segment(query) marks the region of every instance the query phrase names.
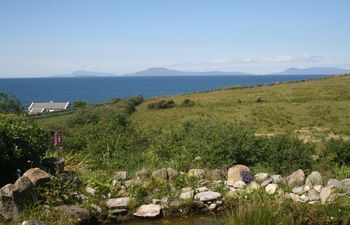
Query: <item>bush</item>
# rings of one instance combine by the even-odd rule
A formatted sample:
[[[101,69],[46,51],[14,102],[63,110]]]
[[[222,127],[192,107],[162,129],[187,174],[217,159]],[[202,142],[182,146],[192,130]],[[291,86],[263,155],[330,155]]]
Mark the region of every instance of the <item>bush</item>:
[[[150,103],[148,104],[148,108],[151,109],[166,109],[175,107],[175,104],[173,100],[159,100],[161,101]]]
[[[23,172],[29,168],[39,164],[40,157],[48,147],[49,143],[49,137],[47,133],[40,129],[34,124],[24,117],[11,114],[7,115],[0,115],[0,172],[0,185],[13,181],[16,177],[16,170],[19,169]]]
[[[195,104],[195,102],[189,99],[185,99],[182,103],[181,106],[184,107],[193,107]]]
[[[325,147],[324,157],[328,157],[329,160],[333,163],[340,165],[350,165],[350,141],[335,140],[331,140],[326,143],[326,149]]]
[[[140,104],[144,101],[144,99],[142,95],[138,95],[138,96],[131,97],[126,100],[128,100],[133,103],[134,106],[136,106]]]
[[[19,113],[22,111],[21,103],[20,102],[16,97],[12,95],[8,95],[4,93],[0,93],[0,114]]]
[[[87,102],[83,101],[75,101],[73,104],[73,108],[77,108],[84,107],[87,105]]]

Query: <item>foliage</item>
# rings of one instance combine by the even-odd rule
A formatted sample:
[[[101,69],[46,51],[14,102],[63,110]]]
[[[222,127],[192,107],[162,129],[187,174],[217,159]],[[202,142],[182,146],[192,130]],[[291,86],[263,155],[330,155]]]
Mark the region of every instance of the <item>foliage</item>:
[[[77,108],[84,107],[87,105],[87,102],[83,101],[77,101],[73,102],[73,108]]]
[[[0,92],[0,114],[6,114],[13,113],[17,114],[21,112],[22,110],[21,104],[19,100],[14,96],[13,95],[9,95]]]
[[[181,107],[193,107],[195,104],[195,102],[190,99],[186,99],[182,102]]]
[[[350,141],[336,140],[331,140],[326,143],[326,145],[324,155],[324,156],[328,156],[330,161],[333,163],[340,165],[350,165]]]
[[[16,170],[19,169],[23,172],[33,166],[38,166],[40,158],[48,147],[49,142],[49,138],[46,132],[37,127],[38,126],[22,116],[17,116],[12,114],[4,115],[0,115],[0,171],[6,171],[6,173],[2,172],[0,175],[1,185],[11,181],[15,178]]]
[[[173,100],[161,100],[156,102],[150,103],[149,103],[147,107],[149,108],[147,109],[166,109],[175,107],[175,104]]]

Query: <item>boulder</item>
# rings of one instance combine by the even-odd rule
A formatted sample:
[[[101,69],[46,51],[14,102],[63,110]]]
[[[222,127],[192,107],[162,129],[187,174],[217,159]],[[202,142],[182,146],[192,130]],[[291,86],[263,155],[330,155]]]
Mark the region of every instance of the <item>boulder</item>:
[[[284,180],[282,176],[280,175],[272,175],[271,178],[273,183],[278,184],[283,182]]]
[[[261,183],[268,179],[268,175],[269,177],[268,173],[259,173],[255,175],[254,178],[256,182]]]
[[[216,200],[221,197],[221,194],[217,192],[210,191],[206,191],[204,192],[198,193],[195,195],[195,199],[203,202],[212,201]]]
[[[217,181],[215,180],[221,180],[223,175],[223,171],[220,169],[215,169],[211,171],[211,180]]]
[[[332,188],[330,189],[335,188],[340,188],[342,186],[342,182],[336,179],[329,179],[327,183],[327,187]]]
[[[308,175],[305,181],[305,185],[312,187],[318,185],[323,185],[323,182],[321,174],[317,171],[313,171],[309,176]]]
[[[241,175],[241,171],[249,171],[250,173],[250,169],[246,166],[242,165],[236,165],[232,167],[228,170],[228,180],[229,182],[233,182],[233,183],[243,179],[243,177]]]
[[[138,179],[142,181],[148,178],[149,176],[149,174],[147,170],[146,169],[142,169],[142,170],[136,172],[135,175],[137,178]]]
[[[127,172],[125,171],[117,171],[115,174],[113,179],[116,181],[125,181],[128,177]]]
[[[34,186],[28,177],[21,177],[13,184],[8,184],[0,189],[0,217],[2,217],[6,220],[15,220],[19,217],[19,213],[23,210],[26,205],[33,201],[34,191]]]
[[[289,186],[293,187],[300,186],[304,184],[305,176],[304,171],[300,169],[294,172],[286,178],[289,185]]]
[[[265,191],[269,194],[275,194],[277,190],[278,186],[279,185],[275,184],[271,183],[272,184],[268,184],[265,188]]]
[[[133,215],[137,217],[148,218],[152,218],[161,216],[162,212],[161,206],[153,204],[149,204],[147,205],[143,205],[139,207]]]
[[[170,181],[174,179],[174,178],[178,176],[178,173],[175,169],[171,168],[167,168],[167,174],[168,178]]]
[[[121,198],[112,198],[107,200],[106,202],[106,206],[110,209],[127,209],[129,204],[131,200],[131,198],[129,197],[123,197]]]
[[[166,168],[161,168],[163,169],[156,170],[152,172],[152,177],[159,179],[167,180],[168,179],[168,175],[167,170]]]
[[[205,177],[206,171],[203,169],[191,169],[190,171],[189,169],[188,175],[191,176],[203,179]]]
[[[64,171],[65,159],[61,157],[47,157],[42,160],[42,164],[45,168],[46,166],[47,171],[52,174],[61,173]]]
[[[51,180],[51,175],[48,173],[38,168],[32,168],[28,170],[23,174],[24,177],[28,177],[30,180],[34,185],[34,186],[38,186],[47,182]]]
[[[321,192],[320,194],[320,198],[322,203],[326,203],[327,199],[328,199],[332,192],[331,188],[327,187],[324,187]]]
[[[56,207],[64,214],[66,218],[68,218],[72,220],[76,220],[77,223],[81,225],[90,224],[98,224],[97,218],[91,217],[90,211],[77,205],[61,205]]]

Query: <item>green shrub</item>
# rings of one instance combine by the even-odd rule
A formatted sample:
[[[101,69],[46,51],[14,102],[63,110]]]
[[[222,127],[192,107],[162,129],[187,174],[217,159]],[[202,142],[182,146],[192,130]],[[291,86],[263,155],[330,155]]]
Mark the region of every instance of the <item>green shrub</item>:
[[[0,185],[14,180],[16,174],[16,170],[19,169],[23,172],[32,166],[36,166],[39,164],[40,156],[43,155],[49,144],[49,139],[48,134],[24,117],[11,114],[5,115],[0,115]]]
[[[128,101],[132,102],[134,106],[136,106],[140,104],[144,101],[144,99],[142,95],[138,95],[138,96],[131,97],[127,99]]]
[[[156,102],[150,103],[148,104],[148,108],[151,109],[166,109],[175,107],[175,104],[173,100],[161,100]]]
[[[73,102],[73,108],[78,108],[85,107],[87,104],[87,102],[83,101],[77,101]]]
[[[331,140],[326,143],[325,151],[324,153],[324,157],[329,157],[329,160],[334,163],[340,165],[350,165],[350,141],[336,140]]]
[[[16,113],[20,113],[22,110],[21,104],[19,100],[14,96],[13,95],[9,95],[0,92],[0,114]]]
[[[195,102],[189,99],[186,99],[182,102],[181,107],[193,107],[195,104]]]

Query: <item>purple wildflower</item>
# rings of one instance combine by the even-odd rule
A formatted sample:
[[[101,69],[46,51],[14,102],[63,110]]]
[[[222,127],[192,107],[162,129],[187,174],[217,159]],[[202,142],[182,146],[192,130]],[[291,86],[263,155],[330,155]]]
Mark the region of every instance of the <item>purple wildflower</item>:
[[[240,174],[242,178],[242,181],[246,183],[250,183],[252,181],[252,177],[250,171],[246,170],[242,170],[241,169]]]

